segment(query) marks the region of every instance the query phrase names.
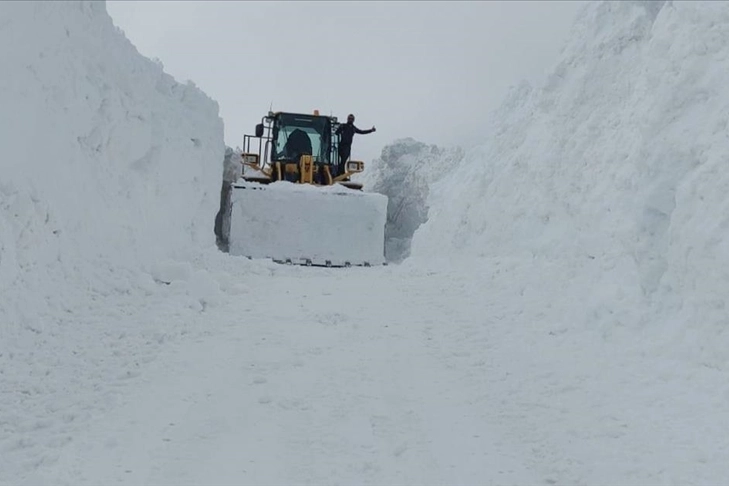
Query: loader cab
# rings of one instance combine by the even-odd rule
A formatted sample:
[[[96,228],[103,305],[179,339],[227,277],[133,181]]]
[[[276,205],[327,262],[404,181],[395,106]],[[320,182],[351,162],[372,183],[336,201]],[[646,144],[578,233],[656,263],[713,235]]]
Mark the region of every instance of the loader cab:
[[[243,179],[264,183],[282,180],[319,185],[331,185],[338,182],[353,188],[361,188],[361,184],[349,181],[349,175],[363,171],[363,162],[350,162],[345,166],[339,163],[338,148],[338,138],[335,133],[338,126],[337,117],[321,116],[316,110],[313,114],[307,114],[284,112],[269,112],[255,128],[255,136],[244,135],[244,145],[243,162],[249,169],[244,168]],[[259,148],[256,154],[255,145]],[[251,146],[254,142],[253,151]]]
[[[289,162],[298,163],[302,155],[311,155],[314,164],[331,164],[331,120],[327,117],[309,115],[285,113],[278,113],[273,117],[272,132],[272,144],[271,161],[276,162]]]
[[[332,119],[325,116],[291,113],[277,113],[270,117],[271,127],[270,133],[271,143],[270,159],[272,168],[272,175],[274,180],[287,180],[293,182],[307,182],[323,185],[330,185],[336,175],[336,161],[333,157],[332,128]]]

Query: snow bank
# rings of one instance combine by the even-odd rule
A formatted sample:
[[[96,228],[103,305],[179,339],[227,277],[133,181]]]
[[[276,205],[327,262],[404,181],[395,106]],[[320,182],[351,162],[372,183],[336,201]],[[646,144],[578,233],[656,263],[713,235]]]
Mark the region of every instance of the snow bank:
[[[172,271],[200,250],[214,245],[213,220],[218,203],[224,146],[222,124],[216,104],[192,85],[179,85],[156,64],[141,56],[114,26],[102,2],[0,2],[0,145],[4,151],[0,161],[0,366],[0,483],[9,476],[13,485],[27,472],[53,458],[49,452],[69,441],[69,432],[83,417],[108,404],[109,394],[134,373],[140,361],[148,359],[181,314],[200,311],[201,300],[214,298],[216,290],[206,275]],[[180,290],[154,282],[172,275],[186,290],[170,305],[159,295]]]
[[[220,181],[220,162],[223,158],[222,124],[216,104],[193,86],[177,84],[161,67],[141,56],[112,23],[102,2],[8,2],[1,4],[0,59],[4,69],[0,77],[0,143],[5,151],[0,162],[0,293],[0,313],[5,329],[54,312],[50,301],[58,299],[58,286],[83,287],[125,287],[112,270],[141,270],[162,258],[181,257],[193,249],[214,243],[212,227]]]
[[[459,169],[433,188],[430,219],[415,236],[413,255],[426,256],[448,252],[466,256],[525,255],[531,257],[597,259],[610,268],[621,267],[632,276],[625,286],[648,295],[661,291],[680,294],[686,299],[677,303],[722,308],[729,281],[727,194],[729,172],[725,171],[729,149],[729,92],[725,83],[729,70],[729,6],[721,3],[679,2],[617,2],[588,4],[574,25],[574,32],[553,72],[538,90],[525,85],[516,87],[485,130],[484,145],[470,152]]]
[[[466,335],[475,343],[483,332],[484,360],[499,364],[497,373],[512,391],[485,392],[503,405],[497,413],[529,448],[525,460],[543,464],[558,484],[632,483],[639,484],[714,484],[727,478],[726,373],[729,362],[727,296],[729,292],[729,93],[729,4],[716,2],[590,2],[577,17],[573,33],[552,73],[541,86],[517,85],[484,130],[483,145],[468,152],[457,170],[431,187],[429,220],[414,235],[411,259],[402,266],[430,265],[442,255],[447,266],[467,265],[485,280],[473,290],[473,306],[481,305],[481,323]]]
[[[384,148],[380,157],[372,162],[366,169],[364,181],[367,190],[388,196],[387,221],[385,231],[387,260],[393,262],[400,262],[410,254],[410,241],[417,228],[428,219],[428,205],[429,187],[458,165],[463,156],[463,151],[459,148],[441,148],[434,145],[428,145],[410,138],[406,138],[395,141]]]

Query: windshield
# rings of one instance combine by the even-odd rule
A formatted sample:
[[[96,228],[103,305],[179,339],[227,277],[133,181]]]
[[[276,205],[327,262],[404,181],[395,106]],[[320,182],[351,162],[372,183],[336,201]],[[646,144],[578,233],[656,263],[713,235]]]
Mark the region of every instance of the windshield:
[[[315,163],[330,163],[331,131],[331,125],[328,118],[308,115],[288,114],[279,114],[275,119],[273,134],[273,148],[272,161],[289,161],[298,162],[300,156],[305,154],[312,155]]]

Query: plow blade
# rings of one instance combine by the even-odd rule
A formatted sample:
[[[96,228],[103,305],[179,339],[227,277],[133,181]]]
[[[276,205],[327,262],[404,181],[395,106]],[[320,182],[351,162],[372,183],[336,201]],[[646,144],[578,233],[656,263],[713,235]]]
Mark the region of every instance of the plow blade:
[[[297,184],[281,181],[269,184],[240,181],[232,185],[229,242],[229,254],[257,258],[269,258],[278,262],[305,265],[337,266],[368,266],[385,264],[384,249],[384,233],[387,210],[387,197],[380,194],[363,192],[346,188],[340,185],[318,187],[306,184]]]

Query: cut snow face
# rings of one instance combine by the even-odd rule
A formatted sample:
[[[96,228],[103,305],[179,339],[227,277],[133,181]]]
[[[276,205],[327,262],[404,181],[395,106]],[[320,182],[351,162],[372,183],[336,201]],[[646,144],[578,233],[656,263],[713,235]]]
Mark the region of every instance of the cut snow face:
[[[218,249],[224,252],[229,252],[230,219],[231,207],[231,184],[239,179],[242,170],[241,149],[234,150],[230,147],[226,147],[223,163],[223,176],[220,191],[220,204],[215,217],[214,230],[216,237],[216,242]]]
[[[367,167],[364,177],[365,188],[369,191],[380,193],[388,196],[387,221],[385,231],[387,261],[396,263],[400,262],[410,254],[410,242],[415,232],[428,218],[428,204],[429,186],[457,167],[464,155],[461,148],[440,148],[434,145],[428,145],[410,138],[395,141],[384,148],[380,157]]]
[[[222,128],[216,104],[194,87],[178,84],[156,64],[142,57],[114,26],[102,3],[93,2],[37,3],[8,1],[0,6],[4,20],[0,34],[6,40],[0,48],[3,73],[0,77],[0,101],[4,114],[0,137],[5,154],[1,161],[0,260],[3,269],[0,284],[2,292],[23,292],[24,283],[38,279],[34,286],[46,281],[50,288],[61,281],[70,286],[95,286],[86,280],[104,268],[144,269],[160,258],[186,254],[191,249],[213,244],[211,216],[215,211],[223,151]],[[27,318],[9,298],[0,307],[5,322],[21,323]],[[34,291],[23,299],[45,299]],[[28,36],[26,31],[39,27],[38,35]],[[32,313],[43,312],[43,304]]]
[[[119,326],[119,316],[142,311],[158,289],[151,276],[153,267],[168,260],[188,260],[199,250],[215,244],[212,225],[220,184],[220,162],[223,158],[223,129],[217,105],[194,86],[178,84],[158,65],[141,56],[121,32],[115,28],[103,2],[0,2],[0,145],[4,151],[0,161],[0,445],[0,484],[8,472],[45,461],[36,448],[66,441],[65,428],[95,407],[90,405],[81,411],[77,402],[83,389],[101,389],[135,366],[125,363],[125,347],[132,342],[141,345],[164,328],[151,311],[148,318],[138,314],[135,328]],[[36,427],[45,428],[44,441],[29,440],[23,434]],[[101,363],[113,363],[118,369],[104,368]],[[22,410],[24,421],[13,415]]]

